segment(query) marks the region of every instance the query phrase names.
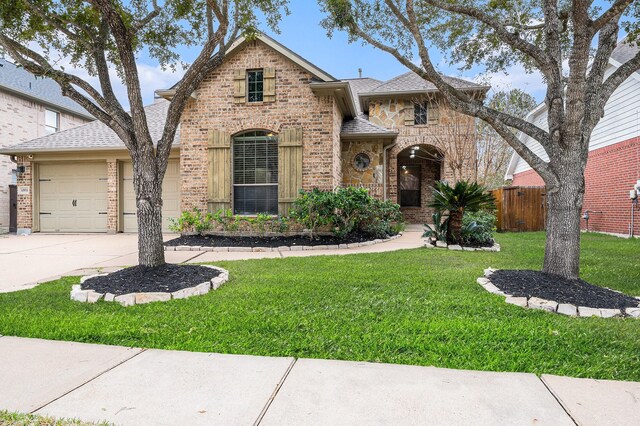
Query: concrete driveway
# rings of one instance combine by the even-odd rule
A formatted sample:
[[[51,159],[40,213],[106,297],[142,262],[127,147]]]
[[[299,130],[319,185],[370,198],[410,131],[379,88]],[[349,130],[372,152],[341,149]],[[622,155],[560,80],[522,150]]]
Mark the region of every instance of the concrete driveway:
[[[137,234],[117,234],[113,235],[97,234],[33,234],[28,236],[0,235],[0,292],[16,291],[33,287],[39,283],[52,280],[76,270],[84,268],[103,268],[108,269],[118,266],[128,266],[137,264]],[[167,262],[180,263],[195,257],[198,253],[180,252],[166,252]],[[175,238],[173,235],[166,235],[165,239]]]

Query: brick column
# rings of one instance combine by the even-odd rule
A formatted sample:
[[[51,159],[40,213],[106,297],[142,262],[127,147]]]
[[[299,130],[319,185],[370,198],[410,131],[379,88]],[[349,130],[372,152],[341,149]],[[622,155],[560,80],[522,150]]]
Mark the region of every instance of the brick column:
[[[26,157],[18,157],[18,167],[24,167],[24,172],[17,175],[17,185],[18,189],[17,200],[17,231],[18,235],[23,234],[29,234],[32,232],[33,224],[33,195],[34,191],[33,182],[33,163]],[[28,188],[28,193],[24,193],[26,188]]]
[[[107,192],[107,234],[113,234],[117,232],[118,214],[118,172],[118,164],[116,160],[109,159],[107,162],[107,185],[108,183]]]

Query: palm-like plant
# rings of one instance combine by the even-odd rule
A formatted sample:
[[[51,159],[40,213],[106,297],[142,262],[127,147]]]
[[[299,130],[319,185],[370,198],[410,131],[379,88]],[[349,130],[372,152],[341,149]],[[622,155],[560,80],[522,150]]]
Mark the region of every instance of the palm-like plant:
[[[465,211],[474,212],[483,209],[493,209],[495,206],[493,195],[487,191],[486,187],[482,186],[475,182],[463,181],[458,181],[453,187],[443,181],[437,181],[433,188],[433,199],[429,206],[438,211],[449,211],[449,220],[447,234],[447,240],[450,242],[459,242],[461,238],[462,219]]]

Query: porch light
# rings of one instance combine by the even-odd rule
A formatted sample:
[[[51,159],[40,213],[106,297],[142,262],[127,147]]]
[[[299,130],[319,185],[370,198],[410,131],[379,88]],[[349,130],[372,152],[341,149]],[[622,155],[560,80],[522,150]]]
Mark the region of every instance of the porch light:
[[[412,159],[414,159],[416,156],[413,152],[409,157]]]
[[[420,149],[420,148],[419,146],[415,146],[411,148],[413,149],[412,150],[416,151]]]

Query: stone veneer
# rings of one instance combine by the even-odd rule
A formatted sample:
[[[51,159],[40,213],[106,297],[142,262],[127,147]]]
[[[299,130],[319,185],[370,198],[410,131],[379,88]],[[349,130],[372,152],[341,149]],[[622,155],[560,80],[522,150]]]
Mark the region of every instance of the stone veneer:
[[[287,58],[256,39],[248,43],[242,50],[235,52],[220,66],[204,79],[197,91],[197,100],[191,100],[184,111],[181,123],[181,130],[182,210],[189,210],[195,207],[204,211],[208,209],[207,190],[207,175],[208,167],[207,146],[209,131],[216,130],[232,135],[249,130],[266,130],[277,134],[288,128],[303,128],[303,189],[317,188],[331,190],[341,184],[342,176],[339,133],[342,122],[342,115],[333,97],[315,95],[308,84],[312,82],[312,75]],[[276,68],[275,102],[234,104],[234,71],[269,67]]]
[[[343,186],[355,186],[367,188],[372,196],[382,199],[383,171],[383,142],[380,140],[364,140],[360,141],[356,140],[342,141],[342,180]],[[364,153],[368,155],[371,160],[369,167],[364,170],[359,170],[354,167],[354,159],[359,153]]]

